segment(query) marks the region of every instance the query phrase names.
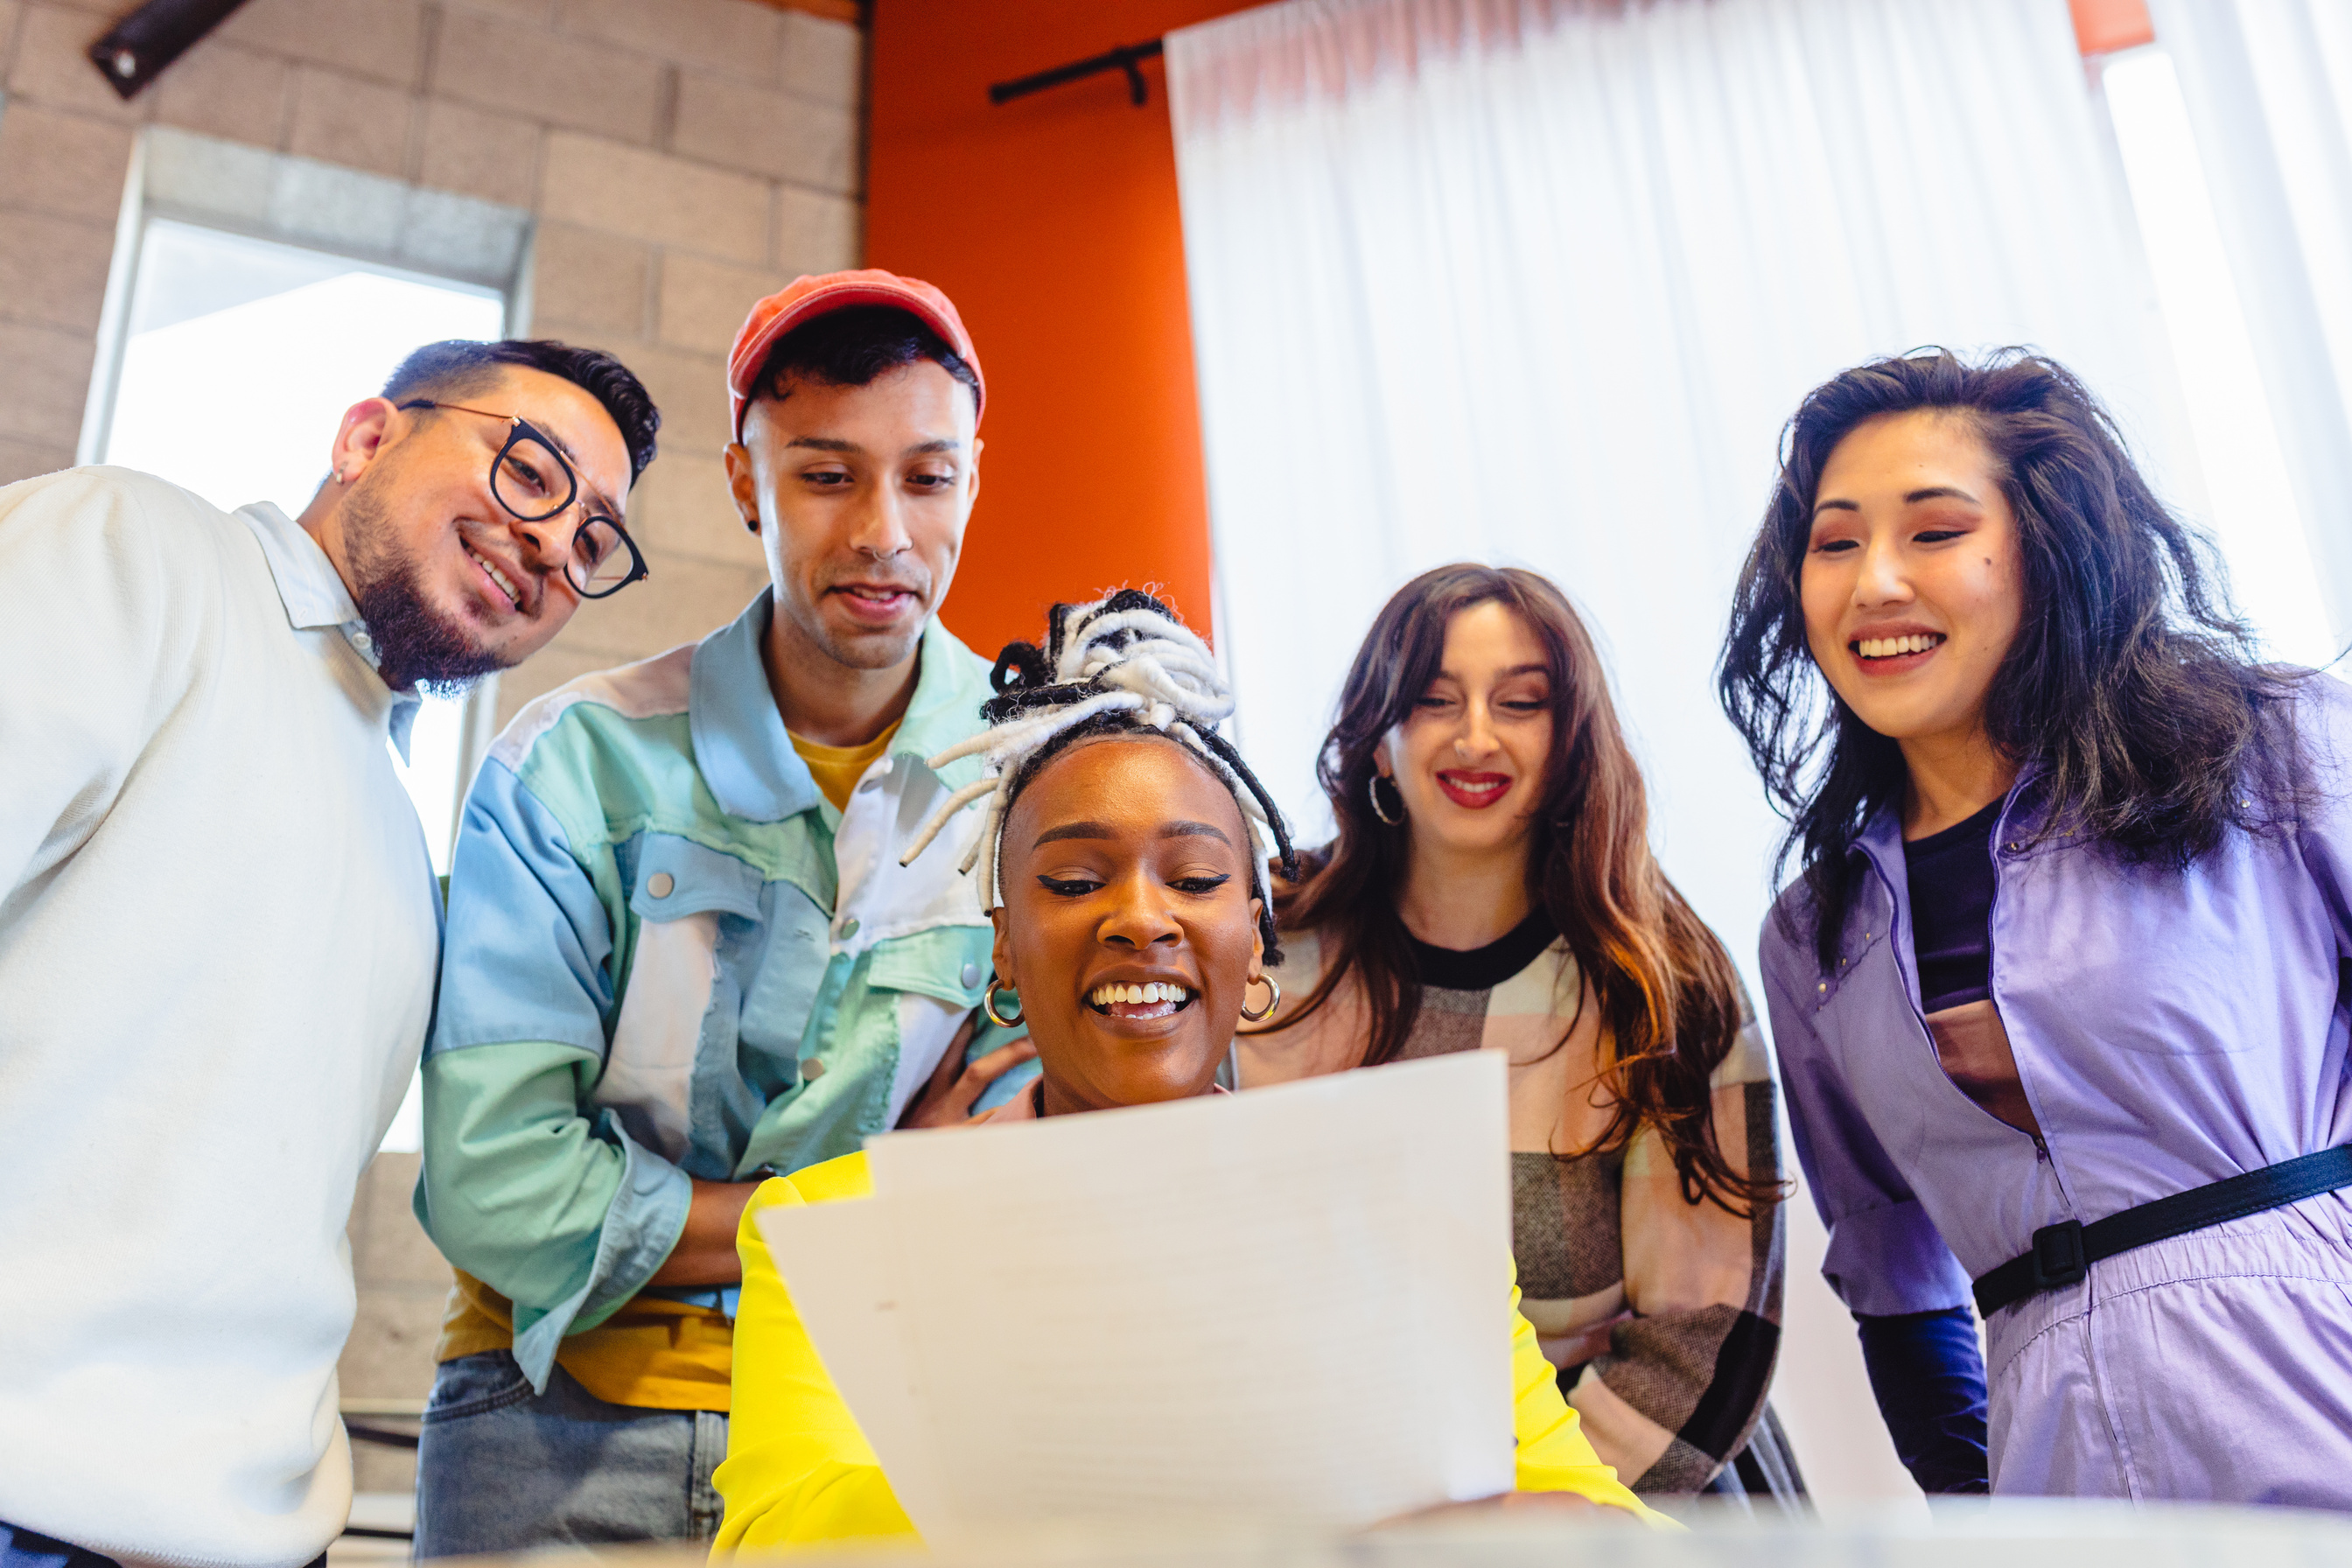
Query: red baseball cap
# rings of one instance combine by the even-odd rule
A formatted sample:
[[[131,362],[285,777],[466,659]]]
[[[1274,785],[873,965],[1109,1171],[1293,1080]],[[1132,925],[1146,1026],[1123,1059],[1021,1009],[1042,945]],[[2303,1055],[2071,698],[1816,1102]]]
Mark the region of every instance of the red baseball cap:
[[[740,440],[745,412],[772,348],[784,334],[823,315],[848,307],[881,305],[905,310],[927,325],[971,369],[976,382],[976,416],[984,409],[985,382],[979,360],[955,307],[940,289],[925,282],[876,268],[802,277],[753,306],[737,337],[728,362],[731,422],[736,439]]]

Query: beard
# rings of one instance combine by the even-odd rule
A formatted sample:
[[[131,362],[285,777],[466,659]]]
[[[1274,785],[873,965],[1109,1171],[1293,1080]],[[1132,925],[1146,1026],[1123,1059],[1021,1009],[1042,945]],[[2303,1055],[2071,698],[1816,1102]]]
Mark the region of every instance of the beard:
[[[455,696],[483,677],[502,668],[503,661],[474,637],[461,622],[434,606],[425,593],[422,563],[397,548],[397,533],[373,473],[355,486],[341,506],[355,604],[378,654],[378,674],[395,691],[414,688],[427,695]]]

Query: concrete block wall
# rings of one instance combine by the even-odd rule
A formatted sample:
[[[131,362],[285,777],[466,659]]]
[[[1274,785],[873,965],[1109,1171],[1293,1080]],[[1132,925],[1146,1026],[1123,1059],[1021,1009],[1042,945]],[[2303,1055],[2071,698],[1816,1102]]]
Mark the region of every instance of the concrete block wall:
[[[856,265],[862,234],[861,35],[850,25],[740,0],[250,0],[133,102],[119,101],[83,56],[126,0],[0,0],[0,484],[72,464],[97,357],[101,309],[135,142],[152,126],[197,134],[160,140],[167,162],[231,142],[382,177],[336,185],[411,204],[436,191],[525,211],[532,225],[520,289],[531,332],[607,347],[637,370],[665,412],[661,456],[633,496],[629,514],[654,575],[611,600],[584,606],[559,642],[500,682],[499,718],[572,675],[658,652],[730,618],[765,580],[758,551],[735,517],[719,464],[728,436],[722,356],[750,302],[796,274]],[[360,1309],[341,1367],[346,1395],[420,1398],[426,1393],[449,1273],[407,1208],[418,1157],[381,1154],[363,1181],[351,1226]],[[362,1445],[356,1456],[362,1490],[407,1490],[411,1461],[398,1451]],[[303,234],[299,216],[262,228]],[[383,223],[415,229],[414,208]]]
[[[152,123],[530,211],[536,233],[521,289],[531,332],[607,347],[640,374],[665,412],[661,457],[633,498],[630,518],[654,575],[607,602],[585,605],[557,644],[499,682],[498,719],[577,673],[649,655],[698,636],[736,612],[765,579],[755,543],[734,520],[719,463],[726,439],[723,353],[750,301],[799,273],[857,265],[862,243],[861,34],[850,25],[748,0],[249,0],[132,103],[120,102],[83,56],[122,0],[0,0],[0,483],[71,464],[97,354],[100,310],[133,140]]]

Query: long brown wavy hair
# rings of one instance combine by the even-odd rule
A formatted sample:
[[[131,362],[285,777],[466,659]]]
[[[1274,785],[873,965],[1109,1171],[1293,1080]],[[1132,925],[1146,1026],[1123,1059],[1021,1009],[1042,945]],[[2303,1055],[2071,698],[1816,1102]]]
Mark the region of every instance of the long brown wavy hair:
[[[1556,585],[1531,571],[1463,563],[1436,568],[1410,582],[1385,605],[1353,663],[1317,770],[1339,826],[1335,839],[1307,856],[1304,879],[1276,889],[1276,915],[1284,930],[1318,931],[1326,958],[1318,985],[1276,1029],[1307,1018],[1355,975],[1372,1018],[1365,1066],[1396,1059],[1418,1018],[1420,994],[1410,936],[1398,911],[1411,830],[1381,823],[1369,804],[1375,751],[1385,733],[1406,719],[1439,673],[1446,630],[1454,615],[1487,601],[1512,609],[1547,651],[1555,736],[1527,852],[1528,891],[1568,942],[1586,981],[1573,1027],[1595,1005],[1604,1025],[1597,1089],[1608,1097],[1611,1123],[1591,1144],[1563,1158],[1622,1149],[1646,1123],[1670,1150],[1686,1202],[1707,1200],[1741,1215],[1781,1197],[1778,1184],[1733,1167],[1721,1152],[1714,1124],[1710,1077],[1732,1047],[1744,1016],[1739,982],[1728,953],[1666,878],[1648,848],[1646,790],[1612,706],[1601,658],[1582,621]]]

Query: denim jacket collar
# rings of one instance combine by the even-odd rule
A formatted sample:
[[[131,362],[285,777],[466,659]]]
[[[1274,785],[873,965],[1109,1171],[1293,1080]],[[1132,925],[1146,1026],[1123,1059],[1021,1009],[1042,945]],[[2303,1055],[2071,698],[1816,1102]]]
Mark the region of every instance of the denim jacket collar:
[[[824,798],[805,763],[794,751],[768,682],[761,650],[773,614],[772,587],[764,588],[736,620],[707,637],[692,660],[689,725],[698,763],[718,805],[729,815],[753,821],[777,821],[819,806]],[[890,749],[893,757],[910,756],[918,763],[972,734],[979,726],[978,706],[988,695],[986,681],[976,678],[965,647],[934,619],[922,633],[917,685]],[[951,789],[978,777],[980,759],[966,757],[939,771]]]

